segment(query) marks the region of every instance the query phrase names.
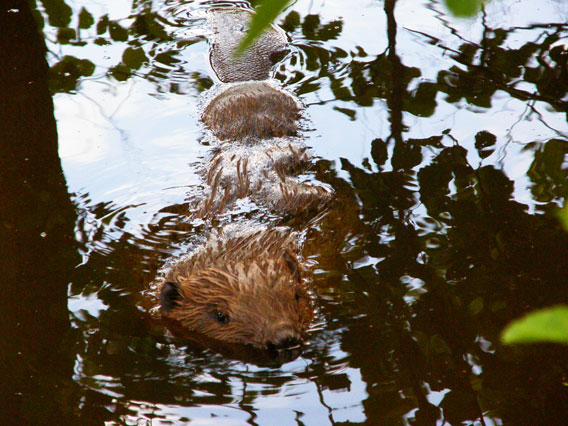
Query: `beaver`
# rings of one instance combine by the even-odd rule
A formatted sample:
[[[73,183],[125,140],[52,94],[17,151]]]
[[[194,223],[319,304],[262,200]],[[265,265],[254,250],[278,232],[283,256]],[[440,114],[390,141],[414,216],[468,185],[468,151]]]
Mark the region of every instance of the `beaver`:
[[[167,274],[161,293],[161,307],[164,314],[188,329],[197,331],[210,337],[228,342],[249,344],[259,348],[274,349],[297,347],[305,336],[305,332],[313,317],[313,303],[300,272],[301,268],[295,254],[297,250],[297,236],[284,227],[275,227],[271,229],[250,227],[245,231],[224,229],[188,258],[175,264]]]
[[[207,12],[206,16],[209,46],[209,59],[213,70],[218,79],[223,83],[234,82],[269,80],[272,66],[289,52],[288,40],[284,32],[276,26],[272,26],[262,33],[248,49],[239,55],[235,54],[241,41],[245,36],[253,13],[250,9],[238,8],[221,8],[212,7]]]
[[[281,90],[276,89],[266,82],[253,81],[231,86],[216,96],[206,107],[202,116],[203,123],[221,140],[266,139],[276,137],[295,136],[297,132],[297,122],[300,112],[300,107],[298,103],[292,96]]]
[[[214,147],[202,170],[206,191],[193,213],[194,217],[207,220],[218,219],[224,211],[238,217],[235,202],[246,199],[274,213],[273,218],[305,218],[322,210],[333,194],[332,190],[320,184],[303,182],[294,177],[302,173],[311,163],[307,149],[298,135],[301,104],[294,96],[280,88],[268,78],[273,59],[286,49],[287,40],[281,31],[273,28],[258,39],[244,57],[234,57],[233,53],[244,35],[252,12],[248,10],[235,8],[209,10],[207,22],[210,30],[210,62],[221,83],[214,87],[212,96],[203,109],[201,120],[211,134]],[[302,233],[285,226],[275,224],[269,225],[251,221],[222,225],[209,235],[203,245],[188,255],[174,262],[166,272],[160,292],[161,311],[165,318],[175,321],[185,328],[220,341],[251,345],[255,347],[275,350],[297,348],[303,341],[314,314],[314,304],[308,291],[304,265],[300,260]]]

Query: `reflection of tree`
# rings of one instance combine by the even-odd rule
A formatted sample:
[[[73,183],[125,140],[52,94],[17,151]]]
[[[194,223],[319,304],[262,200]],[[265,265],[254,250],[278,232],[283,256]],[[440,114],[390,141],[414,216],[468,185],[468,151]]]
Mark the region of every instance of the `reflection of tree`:
[[[456,103],[464,99],[470,104],[485,108],[491,106],[492,98],[497,91],[503,91],[513,98],[527,102],[529,110],[539,114],[534,103],[542,102],[561,112],[567,111],[568,107],[565,99],[568,88],[568,52],[561,43],[566,37],[566,26],[552,25],[549,32],[534,42],[528,42],[516,49],[507,46],[507,41],[518,31],[530,31],[538,27],[506,30],[486,28],[480,43],[464,42],[452,55],[455,65],[446,70],[440,70],[435,81],[424,80],[416,81],[421,74],[420,70],[397,63],[396,58],[392,56],[393,48],[389,45],[387,53],[371,57],[361,48],[351,52],[329,45],[320,44],[317,38],[306,37],[305,34],[317,34],[322,27],[318,20],[313,20],[314,30],[304,31],[307,20],[302,24],[293,12],[284,19],[283,26],[290,32],[301,25],[305,39],[296,43],[300,50],[300,60],[306,64],[301,71],[296,71],[291,76],[285,73],[277,74],[278,78],[289,83],[296,83],[300,94],[312,92],[321,87],[321,79],[330,79],[329,86],[334,95],[333,101],[351,101],[360,106],[373,106],[377,99],[385,99],[392,109],[393,93],[399,91],[397,83],[409,88],[409,83],[414,80],[414,89],[401,92],[403,111],[421,117],[431,117],[436,110],[438,93],[446,94],[446,102]],[[417,32],[433,45],[444,46],[443,41]],[[336,108],[354,120],[356,110]],[[397,31],[392,24],[393,18],[387,15],[388,31]],[[312,75],[306,75],[305,70],[312,71]],[[341,30],[340,22],[334,26]],[[393,75],[399,76],[403,78],[392,79]],[[393,74],[393,66],[398,72]]]
[[[513,98],[542,100],[559,109],[563,108],[564,81],[556,92],[526,94],[513,87],[521,68],[533,64],[535,55],[550,56],[546,45],[535,50],[532,44],[520,49],[521,55],[511,55],[501,46],[503,38],[482,43],[489,58],[483,84],[477,80],[478,65],[465,72],[440,72],[440,81],[421,83],[412,94],[407,91],[409,74],[396,56],[392,13],[393,1],[384,2],[388,20],[389,54],[381,60],[391,63],[381,69],[391,71],[380,83],[371,74],[373,60],[363,65],[367,84],[389,85],[383,96],[390,106],[393,147],[392,171],[382,171],[388,158],[387,142],[372,140],[372,159],[378,172],[365,161],[362,169],[342,159],[342,168],[349,173],[350,186],[328,170],[321,178],[352,193],[345,198],[359,200],[361,222],[356,245],[364,251],[354,256],[346,250],[337,264],[346,263],[343,290],[348,296],[342,306],[328,306],[331,317],[353,318],[342,332],[341,347],[350,354],[350,365],[359,367],[370,392],[364,406],[370,423],[399,424],[401,419],[389,411],[412,412],[418,424],[432,424],[440,413],[449,424],[482,421],[480,413],[489,411],[507,424],[540,424],[543,418],[562,419],[568,407],[568,395],[562,385],[566,371],[562,360],[568,355],[565,348],[500,349],[497,337],[505,323],[529,309],[566,301],[566,264],[563,259],[568,248],[568,239],[551,217],[527,214],[527,207],[512,199],[513,182],[492,165],[475,170],[467,162],[467,150],[448,136],[440,135],[420,140],[403,139],[401,110],[428,115],[433,102],[437,91],[447,92],[450,103],[464,97],[475,104],[488,106],[494,92],[504,88]],[[546,143],[527,146],[536,153],[529,175],[534,181],[535,198],[544,203],[542,210],[549,211],[566,197],[564,159],[568,143],[563,140],[552,140]],[[477,133],[475,146],[481,159],[494,151],[497,138],[487,131]],[[439,413],[427,403],[425,387],[433,391],[446,391]],[[545,60],[537,74],[546,79],[562,77],[562,69],[552,72]],[[413,212],[419,200],[428,215],[423,217]],[[478,47],[463,45],[471,62]],[[422,164],[424,152],[435,155],[426,165]],[[420,107],[410,107],[420,96],[426,94]],[[362,259],[373,259],[362,266],[353,266]],[[349,95],[357,96],[354,80]],[[353,69],[362,66],[356,61],[348,66]],[[546,83],[536,79],[536,88]]]
[[[423,401],[421,383],[435,391],[450,390],[442,402],[445,419],[452,424],[479,419],[480,410],[491,410],[512,424],[539,424],[538,418],[545,415],[560,419],[568,406],[563,387],[565,348],[547,348],[494,352],[501,329],[508,321],[529,309],[566,301],[566,265],[563,259],[568,248],[568,239],[552,218],[527,214],[526,207],[510,199],[513,184],[501,171],[489,166],[476,170],[467,164],[465,149],[456,146],[447,148],[438,147],[436,156],[430,164],[419,169],[417,177],[411,172],[370,172],[343,161],[343,167],[349,174],[353,190],[360,201],[364,230],[357,238],[357,245],[364,248],[362,255],[381,260],[362,267],[355,267],[347,274],[352,302],[330,314],[354,319],[342,334],[342,348],[351,354],[350,365],[359,367],[371,391],[365,405],[367,414],[376,421],[392,422],[384,408],[395,406],[402,410],[420,409],[415,416],[428,415],[429,409]],[[428,211],[428,223],[415,224],[410,211],[417,197]],[[409,286],[414,281],[422,284],[420,292],[413,292]],[[541,164],[545,176],[556,171]],[[373,384],[396,383],[394,388]],[[416,299],[410,306],[402,298]],[[432,149],[428,141],[416,141]]]
[[[553,47],[565,30],[559,29],[557,33],[546,36],[544,40],[537,43],[529,42],[518,49],[514,49],[504,46],[509,32],[502,29],[493,30],[486,28],[483,39],[478,45],[468,43],[461,46],[459,51],[455,52],[454,59],[457,63],[466,67],[465,70],[456,65],[447,71],[440,72],[438,78],[439,89],[448,94],[447,102],[456,102],[463,98],[474,105],[488,108],[491,104],[491,98],[498,89],[508,93],[511,97],[523,100],[543,101],[561,111],[566,111],[568,104],[562,99],[568,90],[567,77],[568,53],[560,46]],[[535,90],[531,91],[517,88],[519,82],[531,83]]]
[[[198,90],[203,90],[211,86],[211,80],[200,75],[189,75],[182,66],[178,56],[181,50],[200,40],[194,39],[179,41],[174,40],[162,18],[156,13],[151,11],[151,2],[141,2],[136,5],[137,11],[131,15],[132,20],[111,20],[108,15],[95,17],[84,7],[77,13],[77,17],[73,17],[73,10],[63,1],[44,1],[42,3],[48,23],[57,29],[57,44],[62,45],[83,46],[88,45],[96,49],[110,45],[119,46],[125,44],[120,59],[112,58],[116,63],[105,68],[101,67],[105,74],[123,82],[137,74],[155,82],[166,80],[174,73],[185,76],[189,80],[194,80]],[[53,92],[70,92],[76,90],[79,81],[83,78],[92,76],[99,65],[89,60],[67,55],[57,59],[50,69],[50,87]],[[169,89],[176,92],[177,86],[173,83]],[[42,16],[38,14],[38,20],[43,21]]]
[[[76,403],[72,378],[74,355],[68,348],[73,346],[74,336],[69,323],[67,307],[67,289],[70,273],[77,262],[73,232],[75,221],[74,206],[70,203],[58,155],[57,135],[52,101],[48,88],[48,68],[45,59],[45,45],[37,30],[36,24],[25,0],[5,0],[0,5],[0,25],[2,32],[0,43],[0,161],[0,273],[2,279],[2,296],[0,300],[0,328],[2,332],[0,343],[0,374],[2,378],[0,420],[2,424],[54,424],[69,423]]]
[[[528,148],[534,150],[535,153],[533,162],[527,173],[533,184],[531,191],[535,199],[544,205],[538,208],[553,214],[554,204],[550,202],[562,202],[568,195],[568,172],[565,167],[565,159],[568,152],[568,141],[559,139],[553,139],[542,143],[535,143]]]

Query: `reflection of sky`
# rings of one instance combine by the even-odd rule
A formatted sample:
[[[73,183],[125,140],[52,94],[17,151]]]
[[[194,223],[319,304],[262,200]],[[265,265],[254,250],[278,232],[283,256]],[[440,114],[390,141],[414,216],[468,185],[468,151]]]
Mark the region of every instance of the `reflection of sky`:
[[[71,49],[71,53],[82,59],[88,51],[89,57],[98,67],[95,74],[81,83],[78,94],[58,94],[55,98],[55,114],[58,124],[59,150],[70,193],[88,193],[93,204],[100,202],[111,202],[118,206],[141,206],[127,210],[127,214],[131,220],[144,223],[161,207],[183,201],[187,192],[187,186],[197,184],[198,180],[189,164],[195,161],[201,149],[198,140],[202,135],[197,122],[198,114],[196,110],[197,98],[194,94],[184,96],[161,93],[155,85],[141,78],[132,78],[124,82],[117,82],[104,76],[106,69],[118,63],[125,46],[117,45],[100,47],[95,46],[85,50]],[[201,43],[197,53],[193,51],[185,52],[185,57],[194,62],[205,61],[205,43]]]
[[[484,160],[483,164],[500,163],[508,176],[516,181],[515,195],[521,202],[530,204],[532,200],[527,188],[531,185],[525,174],[533,158],[531,154],[523,151],[523,146],[528,143],[568,134],[565,114],[553,112],[540,102],[534,105],[539,114],[530,114],[525,102],[511,98],[507,93],[497,91],[493,97],[491,109],[472,107],[463,100],[455,104],[444,103],[446,94],[438,94],[436,111],[433,117],[422,118],[404,113],[404,122],[408,129],[407,138],[425,138],[440,134],[447,129],[451,129],[451,134],[468,152],[470,164],[477,168],[481,163],[474,147],[474,138],[477,131],[486,130],[496,135],[501,144],[507,143],[506,152],[497,150],[493,156]],[[478,43],[484,30],[481,17],[474,19],[453,18],[440,14],[446,9],[440,4],[425,2],[420,4],[412,0],[398,0],[396,11],[398,25],[397,40],[397,53],[405,66],[418,67],[421,73],[420,81],[436,81],[438,71],[457,65],[463,69],[444,48],[457,49],[465,42]],[[308,137],[317,154],[329,159],[346,158],[358,166],[362,159],[370,156],[370,141],[375,138],[387,139],[390,135],[389,115],[384,101],[376,100],[373,108],[362,108],[348,102],[338,101],[310,107],[308,111],[316,130]],[[339,2],[300,2],[294,8],[306,13],[319,13],[323,23],[343,16],[345,25],[339,40],[329,41],[330,45],[352,52],[355,46],[362,46],[370,56],[384,52],[386,43],[386,29],[382,3],[373,2],[365,9]],[[533,24],[552,22],[563,23],[568,20],[568,5],[556,1],[544,2],[537,1],[520,3],[512,1],[492,1],[485,7],[488,15],[485,21],[490,28],[528,27]],[[505,47],[516,48],[529,41],[537,41],[542,29],[522,29],[516,31],[507,39]],[[334,98],[325,79],[319,91],[307,95],[304,99],[307,105]],[[356,119],[352,121],[342,113],[333,110],[333,106],[355,109],[357,113]],[[418,34],[421,32],[439,40],[438,46],[430,44],[431,38]],[[530,86],[520,88],[534,92],[534,86]],[[410,86],[416,85],[416,79]]]
[[[140,401],[131,401],[127,408],[134,414],[127,416],[126,420],[132,422],[153,416],[160,418],[187,418],[200,425],[241,425],[254,420],[254,424],[288,426],[297,425],[298,420],[307,425],[327,425],[332,423],[327,421],[330,415],[335,423],[350,421],[354,423],[366,421],[365,414],[360,400],[366,398],[366,384],[362,381],[359,370],[345,366],[335,373],[345,373],[349,380],[349,389],[333,390],[318,390],[316,381],[293,377],[294,373],[302,374],[307,362],[300,358],[288,364],[283,365],[278,373],[287,377],[286,383],[278,387],[264,383],[254,376],[255,367],[229,378],[231,385],[233,398],[232,402],[223,405],[201,404],[188,406],[156,405]],[[205,382],[218,382],[217,378],[205,373],[200,376]],[[195,391],[196,396],[212,396],[202,391]],[[337,346],[333,352],[345,356]],[[254,419],[250,417],[253,413]]]
[[[126,43],[98,46],[88,43],[86,47],[48,46],[60,57],[68,54],[90,59],[98,66],[94,76],[83,81],[77,94],[59,94],[55,96],[55,113],[58,124],[60,156],[70,192],[89,195],[90,203],[111,202],[119,209],[125,206],[131,232],[147,223],[160,208],[185,200],[188,186],[200,182],[189,164],[195,162],[208,149],[199,143],[201,132],[198,122],[198,98],[191,89],[187,95],[163,92],[168,82],[153,83],[141,78],[132,78],[123,83],[106,78],[105,71],[120,61]],[[472,107],[463,100],[455,104],[445,103],[445,94],[438,94],[435,115],[423,118],[405,114],[404,123],[408,127],[407,138],[426,138],[451,128],[451,134],[468,152],[468,160],[474,168],[482,164],[501,164],[509,177],[515,181],[515,195],[521,203],[532,203],[526,171],[533,159],[531,152],[522,152],[526,143],[568,134],[566,117],[537,102],[535,107],[541,115],[528,115],[525,102],[513,99],[504,92],[496,92],[489,110]],[[376,138],[388,139],[390,133],[389,114],[384,100],[377,99],[371,108],[358,107],[352,102],[334,101],[328,80],[323,80],[321,89],[302,98],[310,106],[307,112],[314,130],[306,134],[307,142],[319,156],[336,162],[339,170],[339,158],[346,158],[358,167],[370,153],[370,142]],[[458,19],[441,15],[445,8],[438,2],[419,2],[415,0],[398,0],[396,12],[398,24],[397,52],[404,65],[420,68],[423,81],[435,81],[439,71],[458,65],[443,48],[457,49],[465,42],[478,43],[483,33],[482,18]],[[352,52],[360,45],[370,60],[385,51],[387,43],[383,3],[375,0],[346,1],[342,0],[300,0],[291,7],[303,16],[309,13],[318,14],[323,24],[341,18],[345,24],[338,40],[330,40],[327,45]],[[304,413],[300,419],[307,424],[315,424],[328,417],[328,409],[321,404],[314,383],[307,381],[293,381],[277,395],[258,397],[254,402],[255,420],[260,424],[270,424],[273,418],[283,418],[283,424],[295,424],[296,411]],[[527,27],[533,23],[568,22],[568,4],[561,1],[494,0],[486,6],[486,24],[492,28]],[[180,407],[154,406],[133,402],[131,409],[143,415],[147,409],[159,416],[170,415],[200,419],[200,424],[241,424],[252,419],[237,405]],[[334,421],[364,421],[362,402],[367,396],[358,369],[348,368],[346,373],[351,381],[351,390],[323,392],[323,401],[332,409]],[[96,18],[108,12],[110,19],[128,18],[131,11],[131,0],[73,2],[76,12],[85,6]],[[180,52],[181,66],[188,74],[208,70],[206,43],[199,42]],[[481,163],[474,147],[474,135],[481,130],[494,133],[503,147]],[[528,41],[538,41],[539,29],[515,31],[507,40],[509,48],[516,48]],[[105,308],[95,299],[77,297],[70,299],[70,310],[96,312]],[[353,121],[334,107],[355,109],[357,117]],[[437,405],[443,397],[443,393],[429,395]],[[430,39],[419,32],[439,40],[439,46],[430,44]],[[416,209],[416,216],[426,215],[424,209]],[[453,142],[447,137],[442,143],[449,147]],[[171,9],[175,2],[166,2]],[[531,85],[523,90],[535,90]]]
[[[196,96],[158,93],[156,85],[138,77],[119,84],[103,76],[106,69],[119,61],[125,44],[115,43],[109,46],[65,47],[70,53],[83,58],[86,54],[99,66],[92,81],[82,82],[79,95],[58,94],[56,98],[56,115],[59,123],[60,151],[71,192],[88,192],[93,202],[112,201],[120,205],[144,204],[149,212],[160,205],[182,201],[185,191],[183,187],[196,183],[196,178],[188,166],[203,150],[198,141],[200,136]],[[542,141],[556,135],[546,125],[563,134],[567,133],[565,115],[548,111],[544,105],[535,105],[542,117],[533,116],[526,120],[525,103],[498,92],[494,96],[492,109],[473,108],[463,101],[453,104],[444,103],[445,95],[439,93],[434,117],[419,118],[406,113],[403,120],[409,129],[406,137],[423,138],[438,134],[447,129],[468,150],[470,164],[476,168],[480,163],[473,145],[475,134],[482,129],[494,133],[501,142],[510,142],[505,153],[498,151],[483,163],[503,161],[505,172],[516,181],[517,194],[525,203],[530,201],[525,174],[533,156],[521,152],[522,145],[535,140]],[[315,130],[306,134],[307,142],[319,156],[333,160],[345,158],[357,165],[370,154],[370,141],[376,138],[387,139],[390,134],[389,115],[384,101],[376,99],[373,108],[363,108],[344,101],[318,102],[333,100],[328,81],[323,79],[321,90],[305,95],[303,101],[310,106],[307,113]],[[397,53],[405,65],[421,68],[422,80],[435,81],[438,71],[456,65],[444,48],[456,49],[465,41],[476,43],[483,32],[482,19],[457,19],[441,15],[445,8],[440,4],[403,0],[398,2],[396,12],[398,23]],[[351,53],[358,46],[363,47],[370,59],[386,50],[386,23],[381,2],[362,0],[356,6],[339,1],[298,1],[292,8],[304,16],[309,13],[319,14],[322,24],[342,18],[344,25],[340,37],[327,43]],[[565,22],[568,6],[558,2],[524,2],[522,7],[515,1],[495,1],[488,4],[486,23],[494,27],[528,26],[532,23]],[[96,16],[107,12],[112,19],[127,18],[131,10],[129,1],[110,2],[106,5],[87,1],[76,5],[76,10],[84,6]],[[206,43],[200,42],[179,53],[188,72],[207,70]],[[538,40],[537,30],[517,30],[507,41],[513,49],[527,41]],[[334,107],[355,109],[357,117],[353,121]],[[439,40],[439,46],[430,45],[430,39],[418,33],[425,33]],[[173,10],[176,4],[171,3],[167,6]]]
[[[56,99],[56,108],[60,145],[60,153],[71,190],[86,191],[96,200],[111,201],[121,204],[149,203],[155,197],[163,203],[175,187],[198,183],[189,164],[195,160],[198,150],[199,131],[195,122],[195,99],[190,97],[164,96],[160,99],[148,95],[144,90],[151,89],[151,85],[143,80],[133,79],[113,88],[109,94],[107,85],[96,82],[86,82],[82,84],[80,96],[58,95]]]

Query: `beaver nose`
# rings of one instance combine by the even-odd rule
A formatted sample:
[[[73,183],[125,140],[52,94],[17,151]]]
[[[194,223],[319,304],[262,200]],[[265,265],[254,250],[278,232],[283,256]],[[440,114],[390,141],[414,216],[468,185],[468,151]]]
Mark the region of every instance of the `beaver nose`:
[[[278,350],[283,349],[292,349],[300,346],[301,342],[301,337],[297,330],[293,327],[288,325],[282,325],[282,326],[275,328],[269,337],[267,344],[268,349]]]

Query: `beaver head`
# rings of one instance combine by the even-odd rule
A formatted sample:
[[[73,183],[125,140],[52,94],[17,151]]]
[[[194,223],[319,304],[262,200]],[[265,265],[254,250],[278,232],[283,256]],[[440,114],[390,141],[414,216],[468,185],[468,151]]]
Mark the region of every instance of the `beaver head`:
[[[247,344],[271,350],[288,349],[298,346],[302,342],[305,332],[313,317],[313,307],[311,299],[300,276],[297,260],[289,252],[283,252],[279,257],[269,256],[257,256],[250,258],[237,259],[233,262],[218,262],[196,270],[193,265],[186,269],[178,267],[161,288],[161,309],[165,317],[176,320],[185,328],[225,342]]]

